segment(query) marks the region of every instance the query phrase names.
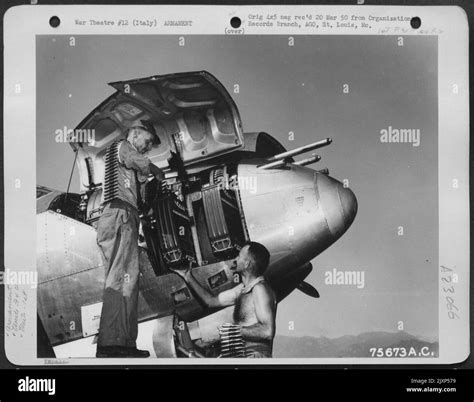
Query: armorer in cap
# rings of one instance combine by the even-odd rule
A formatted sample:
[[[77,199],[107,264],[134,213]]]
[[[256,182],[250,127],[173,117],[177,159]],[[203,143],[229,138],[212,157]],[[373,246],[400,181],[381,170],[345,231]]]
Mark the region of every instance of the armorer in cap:
[[[107,148],[105,159],[105,172],[103,194],[105,207],[99,219],[97,229],[97,242],[102,252],[106,271],[106,275],[96,357],[149,357],[149,351],[137,350],[136,343],[138,331],[137,307],[138,303],[139,257],[138,239],[139,233],[139,216],[142,201],[142,191],[148,176],[152,173],[160,182],[164,177],[162,170],[155,166],[145,155],[155,145],[159,146],[160,142],[152,123],[142,120],[139,125],[128,128],[126,139],[115,142]]]

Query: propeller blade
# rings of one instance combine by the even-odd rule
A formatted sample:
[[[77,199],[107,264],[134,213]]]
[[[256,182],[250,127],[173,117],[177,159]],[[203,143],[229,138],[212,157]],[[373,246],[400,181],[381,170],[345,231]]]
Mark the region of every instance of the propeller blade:
[[[320,296],[318,291],[311,285],[307,282],[303,281],[297,287],[300,291],[309,296],[315,298],[319,298]]]

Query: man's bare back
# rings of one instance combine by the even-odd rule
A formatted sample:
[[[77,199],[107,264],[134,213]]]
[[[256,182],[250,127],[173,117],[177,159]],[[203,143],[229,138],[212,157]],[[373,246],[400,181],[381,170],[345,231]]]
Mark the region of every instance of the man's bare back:
[[[244,336],[247,352],[254,357],[271,357],[272,351],[273,337],[266,339],[252,334],[252,328],[259,326],[262,320],[262,312],[270,317],[275,317],[276,313],[276,298],[270,286],[263,281],[254,285],[248,293],[243,292],[235,301],[234,313],[233,317],[234,323],[251,331],[245,331]]]
[[[236,302],[233,315],[234,323],[242,325],[248,325],[255,324],[257,321],[255,313],[254,302],[252,295],[252,293],[248,294],[242,295],[236,300]]]
[[[239,296],[236,301],[233,315],[234,323],[244,326],[252,325],[258,323],[258,319],[256,315],[256,309],[254,297],[252,288],[252,291],[248,293],[244,293]],[[275,298],[273,292],[265,282],[262,282],[255,285],[256,286],[260,286],[264,288],[266,293],[274,300]]]
[[[259,243],[249,242],[241,248],[239,254],[232,267],[235,271],[241,275],[242,283],[215,296],[202,286],[193,276],[190,268],[184,272],[176,271],[196,293],[197,297],[209,308],[219,308],[234,305],[234,323],[239,326],[242,337],[246,344],[247,357],[271,357],[273,339],[275,335],[276,299],[274,292],[264,279],[263,275],[269,264],[270,256],[267,249]]]

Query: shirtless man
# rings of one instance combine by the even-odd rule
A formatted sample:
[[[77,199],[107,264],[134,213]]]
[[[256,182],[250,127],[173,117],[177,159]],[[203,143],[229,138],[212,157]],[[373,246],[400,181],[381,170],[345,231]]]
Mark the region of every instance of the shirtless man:
[[[242,337],[246,342],[246,356],[258,358],[272,357],[272,346],[275,333],[276,299],[273,291],[265,281],[263,275],[268,266],[269,260],[269,253],[263,245],[255,242],[248,242],[243,247],[231,268],[241,275],[242,283],[231,289],[221,292],[215,297],[197,281],[193,276],[190,269],[184,271],[174,271],[181,276],[207,307],[212,308],[217,308],[235,305],[233,318],[235,324],[240,326]]]

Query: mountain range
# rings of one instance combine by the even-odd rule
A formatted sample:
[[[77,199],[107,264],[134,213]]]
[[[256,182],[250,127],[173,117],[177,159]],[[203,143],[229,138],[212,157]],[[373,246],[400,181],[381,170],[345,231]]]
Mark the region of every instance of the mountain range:
[[[430,342],[419,338],[404,331],[394,332],[380,332],[368,332],[357,335],[347,335],[336,338],[318,337],[307,336],[297,337],[278,335],[274,338],[273,355],[274,358],[302,358],[306,357],[319,358],[356,357],[373,357],[370,348],[405,348],[407,355],[412,347],[418,354],[423,347],[427,347],[432,357],[438,356],[439,346],[438,342]]]

